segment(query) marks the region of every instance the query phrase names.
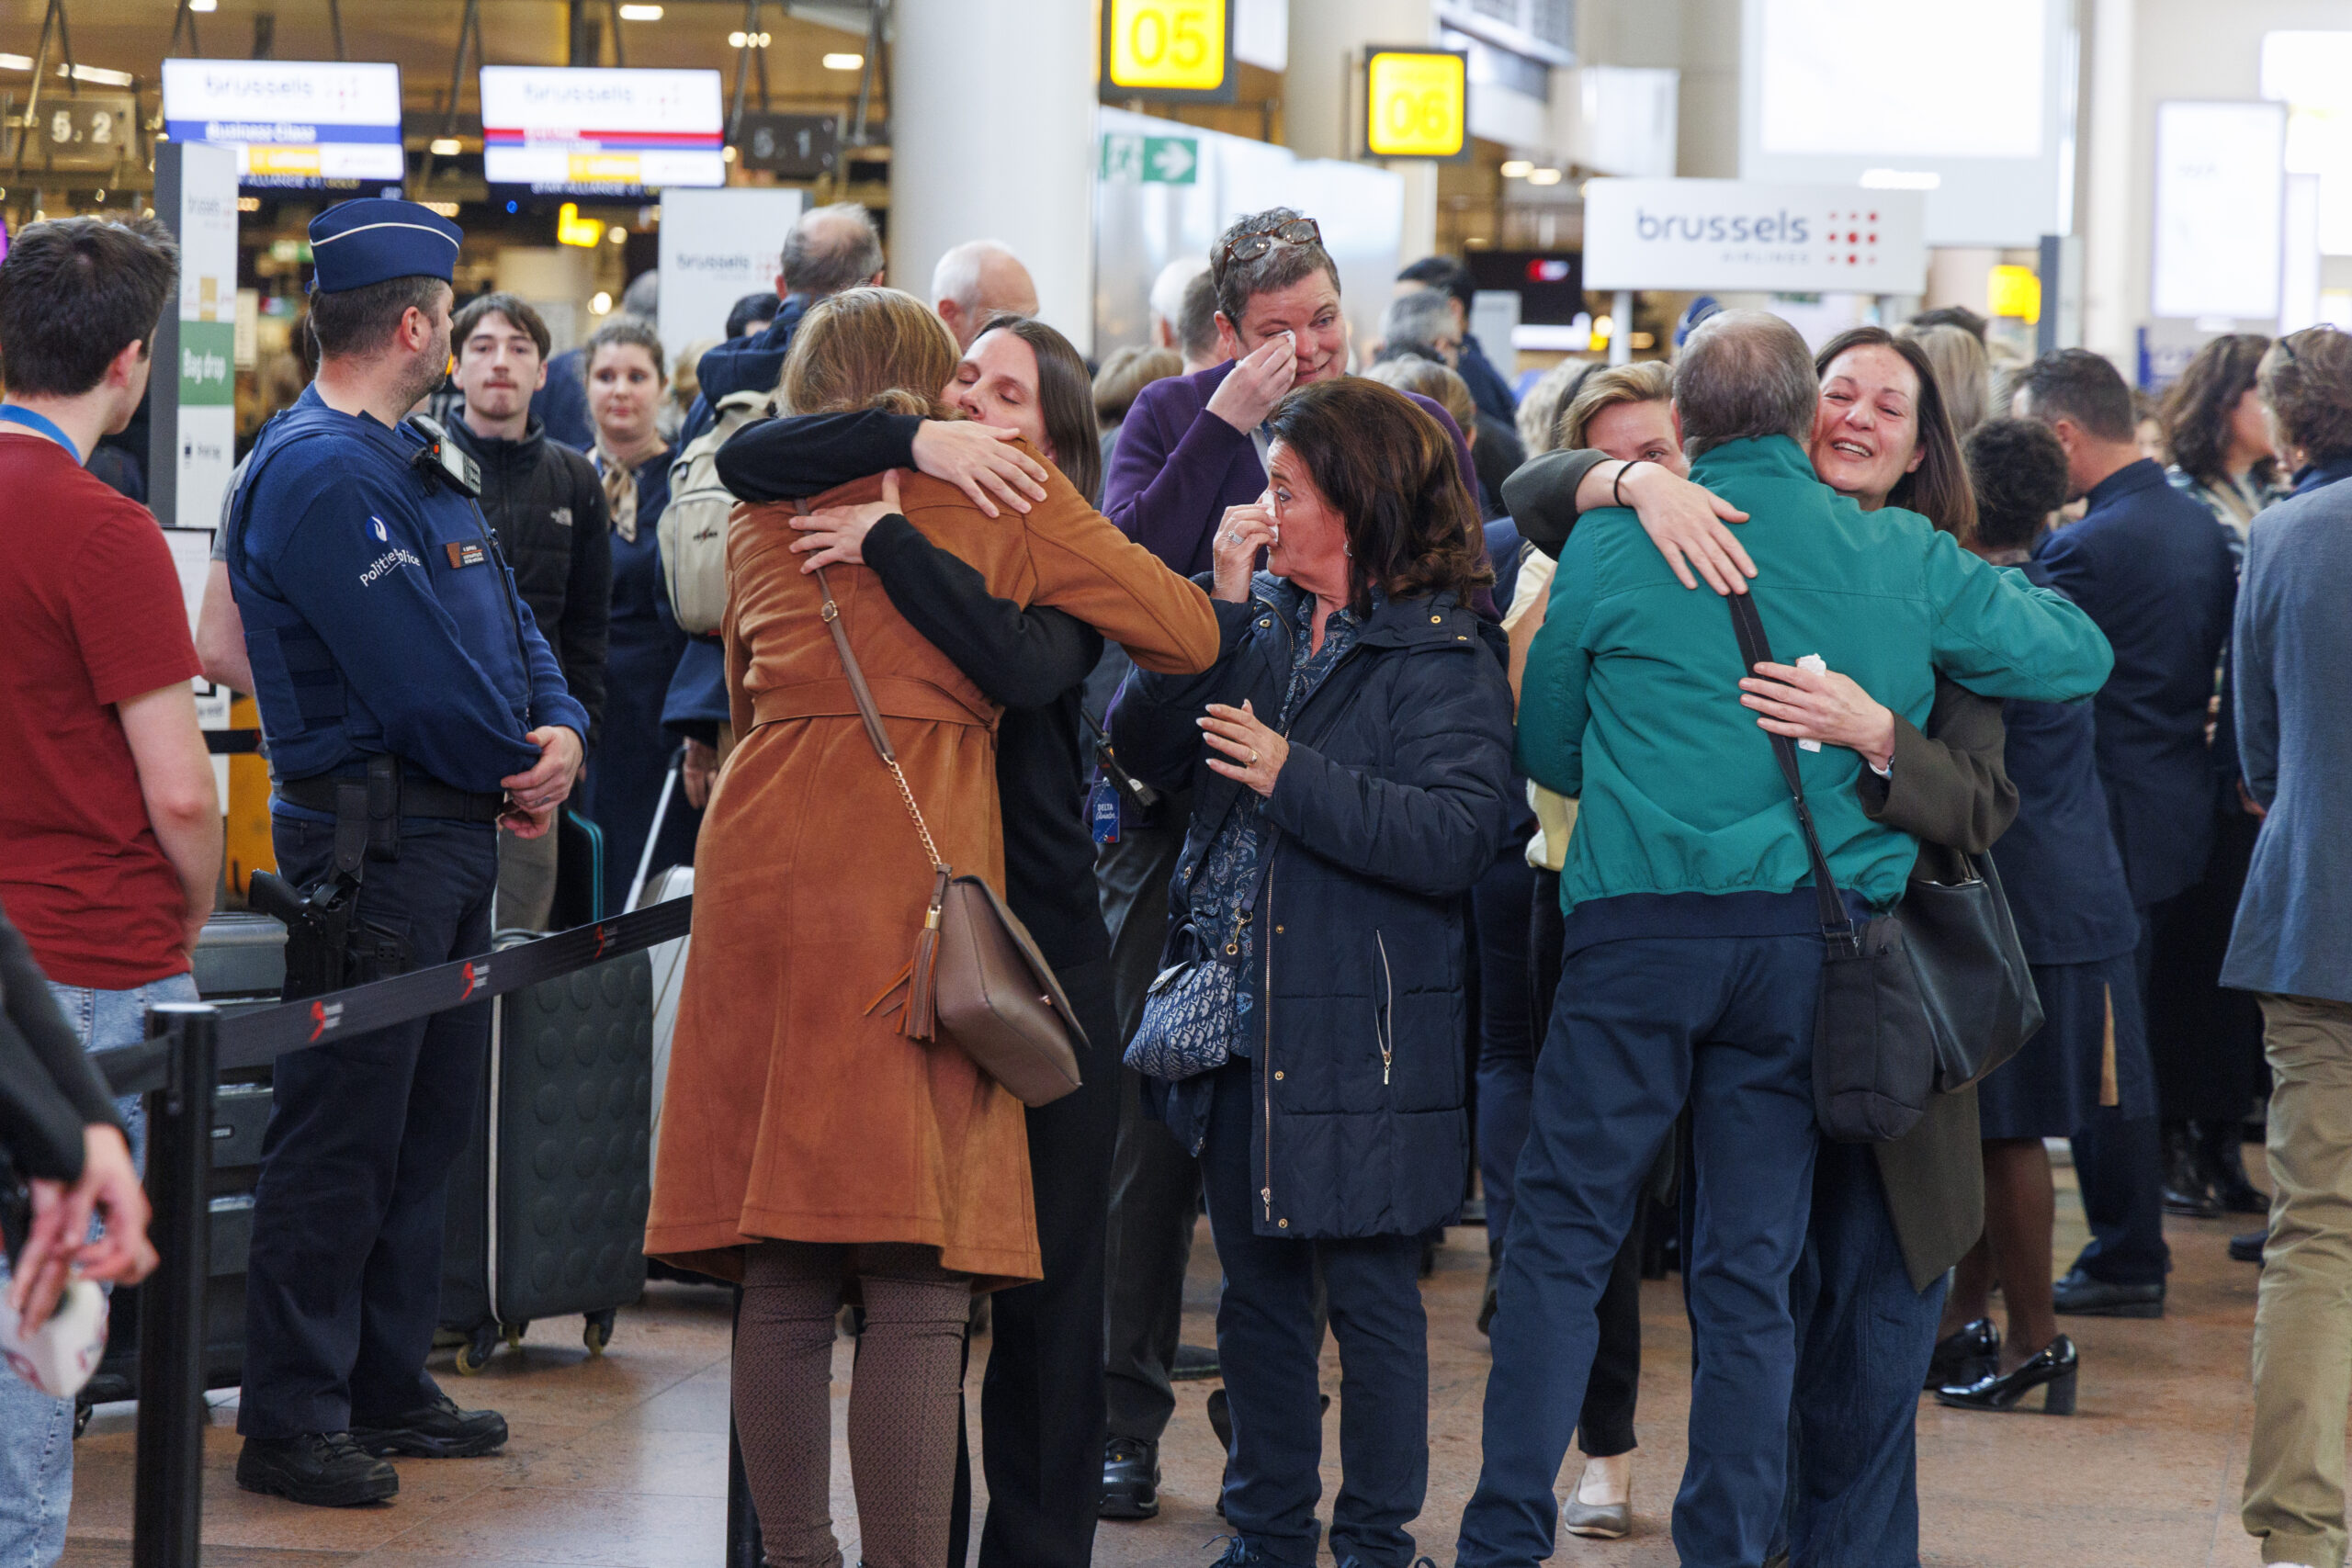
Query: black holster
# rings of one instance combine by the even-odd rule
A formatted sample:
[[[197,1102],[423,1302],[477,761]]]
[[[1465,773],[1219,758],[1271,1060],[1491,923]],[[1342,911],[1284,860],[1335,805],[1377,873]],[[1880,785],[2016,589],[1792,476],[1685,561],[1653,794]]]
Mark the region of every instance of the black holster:
[[[280,920],[288,930],[283,999],[294,1001],[405,972],[413,966],[413,954],[405,938],[362,919],[357,904],[368,861],[396,862],[400,844],[401,770],[398,759],[381,753],[370,758],[366,778],[337,780],[333,866],[326,878],[301,894],[274,874],[256,872],[248,882],[252,907]]]

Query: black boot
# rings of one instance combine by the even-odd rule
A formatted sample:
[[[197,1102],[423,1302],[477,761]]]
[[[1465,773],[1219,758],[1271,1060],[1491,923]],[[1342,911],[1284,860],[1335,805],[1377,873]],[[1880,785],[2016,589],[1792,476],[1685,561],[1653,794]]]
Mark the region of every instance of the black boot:
[[[493,1410],[462,1410],[444,1393],[432,1403],[396,1416],[373,1418],[354,1417],[350,1437],[367,1454],[446,1459],[480,1457],[492,1453],[505,1445],[509,1433],[504,1418]]]
[[[2208,1182],[2224,1212],[2240,1214],[2267,1214],[2269,1206],[2268,1198],[2250,1182],[2243,1162],[2241,1124],[2233,1119],[2189,1123]]]
[[[1476,1328],[1482,1336],[1489,1334],[1491,1323],[1498,1308],[1499,1270],[1502,1245],[1500,1238],[1491,1238],[1489,1244],[1489,1264],[1481,1302],[1476,1319]]]
[[[280,1439],[247,1438],[236,1465],[236,1482],[243,1490],[286,1497],[297,1503],[317,1506],[355,1506],[391,1499],[399,1491],[399,1478],[392,1464],[365,1452],[347,1433],[305,1434]]]
[[[1106,1439],[1102,1491],[1098,1503],[1098,1517],[1117,1520],[1148,1519],[1157,1516],[1160,1507],[1157,1490],[1160,1478],[1156,1440],[1114,1436]]]
[[[2190,1132],[2190,1123],[2168,1122],[2163,1128],[2163,1182],[2161,1197],[2164,1209],[2168,1213],[2199,1218],[2218,1218],[2222,1206],[2211,1196],[2204,1159]]]

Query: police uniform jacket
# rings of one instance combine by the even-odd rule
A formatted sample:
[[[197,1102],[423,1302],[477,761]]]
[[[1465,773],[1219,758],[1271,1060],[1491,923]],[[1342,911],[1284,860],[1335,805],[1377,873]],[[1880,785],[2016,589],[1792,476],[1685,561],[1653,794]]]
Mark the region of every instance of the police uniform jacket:
[[[922,1044],[900,1034],[893,985],[913,953],[934,874],[896,785],[869,744],[821,610],[818,579],[802,571],[788,504],[739,506],[728,533],[727,682],[738,742],[719,773],[696,847],[696,915],[671,1055],[647,1235],[647,1253],[725,1277],[741,1276],[741,1247],[763,1238],[825,1243],[903,1242],[938,1247],[944,1269],[976,1276],[983,1288],[1041,1277],[1023,1107],[948,1041]],[[1046,497],[1027,513],[987,518],[950,483],[902,475],[903,516],[919,533],[977,570],[992,597],[1060,608],[1124,644],[1145,669],[1197,671],[1216,658],[1218,628],[1205,595],[1122,536],[1051,469]],[[943,861],[1001,891],[1006,884],[995,753],[999,706],[897,610],[872,568],[837,564],[826,571],[841,616]],[[875,500],[880,482],[871,477],[813,499],[818,508]],[[1087,1074],[1116,1072],[1115,1042],[1097,1041],[1082,1061]]]
[[[228,559],[275,771],[281,780],[360,773],[369,754],[390,753],[450,787],[492,795],[539,759],[526,732],[539,726],[567,726],[585,739],[589,724],[471,502],[413,463],[424,444],[413,431],[327,408],[313,386],[264,434],[251,462]]]

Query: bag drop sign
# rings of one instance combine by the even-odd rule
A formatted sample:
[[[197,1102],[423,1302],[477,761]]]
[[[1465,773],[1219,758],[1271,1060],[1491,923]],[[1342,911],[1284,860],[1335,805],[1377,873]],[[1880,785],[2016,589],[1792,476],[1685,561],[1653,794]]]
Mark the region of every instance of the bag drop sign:
[[[183,406],[233,406],[234,321],[182,321],[180,328],[180,400]]]
[[[1924,292],[1927,270],[1923,193],[1820,185],[1770,185],[1746,181],[1594,179],[1585,186],[1584,284],[1592,289],[1678,289],[1916,294]]]

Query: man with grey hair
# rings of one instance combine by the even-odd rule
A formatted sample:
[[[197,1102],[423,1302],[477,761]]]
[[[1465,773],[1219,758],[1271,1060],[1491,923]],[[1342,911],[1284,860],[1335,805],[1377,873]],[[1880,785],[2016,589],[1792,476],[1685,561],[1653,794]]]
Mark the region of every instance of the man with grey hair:
[[[1584,515],[1563,545],[1545,621],[1527,660],[1519,713],[1521,764],[1534,781],[1582,802],[1562,880],[1566,959],[1537,1076],[1492,1326],[1481,1483],[1462,1520],[1460,1568],[1528,1564],[1552,1555],[1557,1512],[1554,1485],[1577,1418],[1597,1343],[1595,1307],[1659,1146],[1689,1106],[1694,1224],[1684,1266],[1696,1363],[1686,1467],[1674,1517],[1674,1542],[1687,1568],[1756,1568],[1781,1519],[1796,1346],[1789,1289],[1806,1234],[1818,1137],[1812,1080],[1815,1010],[1832,933],[1894,905],[1917,852],[1917,840],[1868,816],[1856,785],[1863,756],[1838,744],[1793,754],[1838,897],[1825,908],[1771,739],[1797,732],[1778,704],[1743,692],[1744,661],[1724,600],[1682,587],[1630,511],[1611,507]],[[1762,312],[1731,311],[1709,321],[1689,342],[1674,379],[1675,419],[1696,480],[1750,516],[1739,535],[1757,568],[1754,604],[1777,658],[1817,655],[1915,725],[1926,724],[1938,672],[1988,696],[2073,702],[2098,689],[2111,663],[2106,640],[2075,605],[1971,557],[1918,514],[1891,507],[1866,514],[1816,479],[1805,448],[1818,397],[1809,350],[1792,326]],[[1554,512],[1572,500],[1512,484],[1513,511]],[[1789,664],[1758,663],[1757,674],[1800,679]],[[1609,463],[1609,482],[1639,465]]]
[[[1205,257],[1183,256],[1169,262],[1157,276],[1148,296],[1148,310],[1151,346],[1182,349],[1181,321],[1183,304],[1193,280],[1209,271]]]
[[[995,241],[970,241],[952,248],[941,257],[933,274],[932,295],[934,310],[956,339],[960,350],[967,350],[989,320],[1000,314],[1035,315],[1039,307],[1035,284],[1027,269],[1009,249]]]
[[[1416,356],[1439,362],[1459,372],[1464,365],[1464,338],[1455,301],[1441,288],[1407,288],[1394,297],[1383,314],[1381,360]],[[1526,461],[1526,451],[1514,424],[1479,408],[1474,424],[1472,452],[1479,478],[1482,511],[1490,517],[1501,514],[1498,499],[1502,484]]]
[[[818,208],[800,215],[782,244],[776,284],[780,310],[764,332],[716,345],[705,354],[697,367],[699,393],[674,443],[680,450],[710,427],[718,400],[741,389],[772,390],[778,383],[792,335],[806,310],[819,299],[854,287],[882,284],[885,261],[881,237],[870,215],[861,205],[844,202]]]

